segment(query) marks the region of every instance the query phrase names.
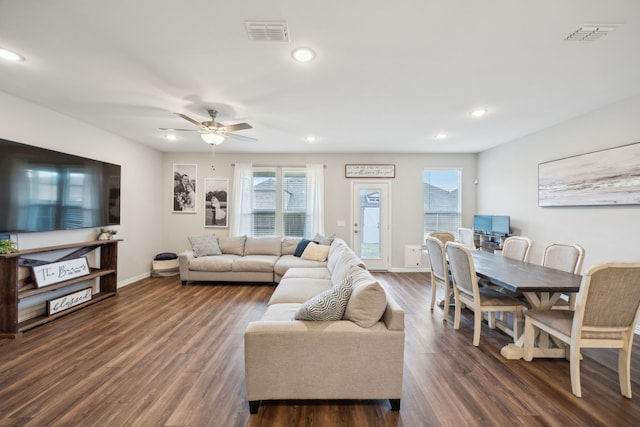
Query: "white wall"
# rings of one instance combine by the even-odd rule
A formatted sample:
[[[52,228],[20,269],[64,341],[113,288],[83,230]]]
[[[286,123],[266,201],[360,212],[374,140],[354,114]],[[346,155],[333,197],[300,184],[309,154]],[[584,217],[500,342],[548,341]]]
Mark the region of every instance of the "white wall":
[[[118,281],[120,286],[149,275],[151,262],[154,255],[160,251],[163,231],[162,216],[158,213],[162,197],[160,184],[162,175],[162,153],[88,125],[53,111],[25,101],[0,91],[0,115],[2,119],[0,137],[5,139],[122,165],[121,200],[121,226],[112,227],[119,230],[117,237],[125,240],[119,244]],[[96,230],[92,229],[39,233],[23,233],[18,235],[18,247],[22,249],[94,240],[96,236]]]
[[[584,270],[597,263],[615,260],[640,260],[640,247],[637,240],[640,235],[640,206],[570,207],[538,207],[537,183],[539,163],[561,158],[633,143],[640,141],[640,96],[636,96],[537,133],[479,154],[478,159],[479,182],[478,187],[478,213],[510,215],[515,234],[523,235],[532,239],[532,250],[529,261],[540,262],[545,245],[556,241],[581,244],[586,250]]]
[[[462,168],[463,225],[471,227],[476,205],[476,190],[473,182],[476,178],[476,155],[408,154],[308,154],[301,155],[265,154],[242,155],[238,154],[215,154],[215,171],[211,169],[212,155],[191,153],[164,153],[163,201],[161,211],[165,225],[164,246],[167,251],[180,252],[188,247],[188,236],[213,232],[218,235],[228,235],[228,228],[204,229],[203,200],[198,200],[198,214],[172,213],[173,164],[198,164],[197,186],[202,189],[205,178],[229,179],[231,189],[233,172],[232,163],[245,163],[275,165],[304,165],[310,163],[325,164],[325,234],[334,233],[350,243],[352,234],[348,228],[350,215],[350,180],[344,177],[345,163],[379,163],[396,165],[396,178],[390,179],[392,196],[391,265],[393,270],[399,271],[404,268],[404,244],[423,244],[423,204],[422,173],[425,167],[436,168]],[[338,226],[338,221],[345,221],[347,227]],[[198,197],[205,197],[200,191]]]

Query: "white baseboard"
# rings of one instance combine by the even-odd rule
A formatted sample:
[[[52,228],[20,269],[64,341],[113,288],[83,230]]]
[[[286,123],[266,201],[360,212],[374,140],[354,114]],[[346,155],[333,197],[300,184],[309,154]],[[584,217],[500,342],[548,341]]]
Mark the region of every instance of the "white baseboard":
[[[410,267],[412,268],[404,268],[402,267],[398,268],[392,268],[388,271],[398,273],[405,273],[426,272],[430,272],[430,270],[431,269],[422,267],[418,268]]]
[[[136,282],[143,279],[150,277],[150,270],[149,272],[143,273],[139,275],[131,277],[122,281],[119,281],[117,285],[118,288],[124,287],[128,285]]]

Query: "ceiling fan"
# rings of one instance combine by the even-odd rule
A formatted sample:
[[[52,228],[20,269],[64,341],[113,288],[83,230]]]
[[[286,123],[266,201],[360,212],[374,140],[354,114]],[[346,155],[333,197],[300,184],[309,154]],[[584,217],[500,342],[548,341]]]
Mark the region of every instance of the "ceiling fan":
[[[209,109],[208,112],[211,118],[211,120],[200,122],[185,115],[180,113],[174,113],[184,119],[197,126],[200,129],[187,129],[165,128],[160,128],[161,130],[176,131],[199,131],[203,140],[212,146],[221,144],[226,138],[230,138],[252,142],[256,142],[257,139],[231,133],[231,132],[248,129],[252,129],[252,126],[247,123],[240,123],[229,125],[225,125],[216,121],[217,111],[213,109]]]

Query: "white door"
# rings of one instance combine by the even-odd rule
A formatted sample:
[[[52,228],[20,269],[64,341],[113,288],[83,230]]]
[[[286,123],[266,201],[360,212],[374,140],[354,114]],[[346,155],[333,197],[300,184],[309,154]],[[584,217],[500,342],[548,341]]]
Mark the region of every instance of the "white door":
[[[389,271],[390,213],[390,183],[385,181],[354,181],[351,188],[352,200],[352,220],[351,224],[352,236],[352,247],[364,262],[369,270]]]

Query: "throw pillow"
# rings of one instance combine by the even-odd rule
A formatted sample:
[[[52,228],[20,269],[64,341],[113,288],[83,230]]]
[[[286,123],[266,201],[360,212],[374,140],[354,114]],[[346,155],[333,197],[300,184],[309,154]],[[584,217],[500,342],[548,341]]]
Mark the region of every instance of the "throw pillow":
[[[380,320],[383,315],[387,305],[386,292],[380,283],[366,270],[354,266],[349,273],[352,280],[352,294],[345,310],[344,319],[350,320],[360,326],[366,328],[373,326]]]
[[[243,256],[244,252],[244,247],[246,239],[246,236],[242,236],[230,237],[221,237],[219,242],[222,253]]]
[[[307,246],[311,241],[311,240],[306,239],[302,239],[298,244],[295,250],[294,255],[294,256],[299,257],[301,257],[302,253],[303,253]]]
[[[335,238],[335,234],[333,234],[329,236],[324,236],[320,234],[316,234],[312,240],[317,242],[321,245],[325,245],[330,246]]]
[[[219,246],[217,237],[214,235],[209,235],[205,236],[197,236],[187,237],[192,247],[192,249],[196,257],[214,255],[222,255],[222,253]]]
[[[329,321],[341,320],[351,294],[352,288],[352,284],[351,277],[347,277],[340,286],[334,287],[321,293],[302,304],[298,309],[294,315],[294,320]]]
[[[330,246],[320,245],[314,242],[310,242],[306,247],[303,253],[302,252],[301,258],[306,260],[321,261],[321,262],[326,261],[329,252]]]

